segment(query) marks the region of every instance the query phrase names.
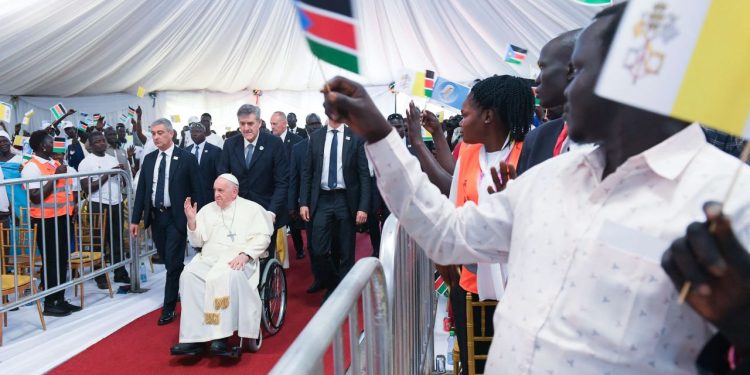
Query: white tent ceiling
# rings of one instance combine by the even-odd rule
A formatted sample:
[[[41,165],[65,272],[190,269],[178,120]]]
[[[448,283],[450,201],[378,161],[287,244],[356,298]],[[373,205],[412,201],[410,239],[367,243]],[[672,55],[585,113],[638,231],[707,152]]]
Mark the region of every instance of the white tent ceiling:
[[[0,0],[0,95],[82,96],[122,92],[133,94],[140,85],[152,91],[206,90],[231,93],[254,89],[310,91],[320,89],[323,80],[320,70],[307,47],[291,1],[280,0]],[[359,16],[360,60],[364,63],[362,76],[356,79],[367,85],[384,85],[393,80],[402,68],[429,69],[454,80],[467,81],[495,74],[511,74],[528,76],[544,43],[561,32],[586,25],[598,8],[582,6],[569,0],[355,0]],[[508,42],[529,49],[528,61],[519,68],[502,62],[502,57]],[[323,63],[327,78],[342,72],[337,68]]]

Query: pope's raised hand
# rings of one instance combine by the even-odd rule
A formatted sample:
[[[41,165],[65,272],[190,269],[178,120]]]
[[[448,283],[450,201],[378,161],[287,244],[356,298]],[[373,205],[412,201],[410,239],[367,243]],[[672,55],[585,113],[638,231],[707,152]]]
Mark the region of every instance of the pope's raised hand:
[[[185,215],[189,223],[191,222],[195,222],[195,220],[197,212],[197,203],[192,203],[191,198],[187,197],[184,203],[184,209]]]

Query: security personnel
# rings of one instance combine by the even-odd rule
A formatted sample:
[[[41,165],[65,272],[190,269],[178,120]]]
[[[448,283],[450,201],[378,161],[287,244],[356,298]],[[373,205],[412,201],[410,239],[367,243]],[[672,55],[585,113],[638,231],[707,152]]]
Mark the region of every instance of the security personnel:
[[[29,197],[29,213],[32,225],[36,226],[37,234],[36,238],[37,248],[41,249],[45,266],[43,281],[44,289],[50,289],[66,281],[69,252],[69,234],[72,230],[71,218],[75,205],[75,198],[71,188],[72,184],[72,179],[60,179],[51,181],[26,183],[25,187],[28,191]],[[22,173],[22,178],[27,179],[67,173],[67,168],[52,158],[53,150],[53,139],[44,129],[32,133],[29,143],[33,151],[33,156],[24,167]],[[81,307],[70,304],[64,298],[64,289],[46,296],[44,303],[44,315],[51,316],[67,316],[73,312],[80,311]]]

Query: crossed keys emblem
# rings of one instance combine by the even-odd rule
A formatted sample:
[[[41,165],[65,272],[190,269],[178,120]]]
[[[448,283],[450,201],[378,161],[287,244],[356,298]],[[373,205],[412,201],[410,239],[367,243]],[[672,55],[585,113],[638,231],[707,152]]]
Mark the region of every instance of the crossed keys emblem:
[[[666,12],[667,5],[662,2],[657,2],[651,12],[645,12],[634,26],[632,31],[636,40],[643,43],[641,46],[629,48],[625,60],[624,65],[630,73],[634,84],[640,79],[646,76],[659,74],[663,64],[666,55],[655,46],[655,42],[659,39],[665,43],[667,43],[679,34],[675,26],[676,16]]]

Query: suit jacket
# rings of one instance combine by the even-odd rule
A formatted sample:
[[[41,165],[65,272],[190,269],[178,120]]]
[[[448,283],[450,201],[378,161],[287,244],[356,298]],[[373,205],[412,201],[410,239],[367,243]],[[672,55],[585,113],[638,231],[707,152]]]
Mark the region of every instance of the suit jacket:
[[[338,139],[343,142],[343,152],[342,157],[344,182],[346,187],[347,202],[353,218],[357,211],[368,212],[370,208],[371,194],[371,187],[369,171],[362,138],[354,134],[350,128],[343,126],[343,137]],[[302,179],[300,193],[300,206],[308,206],[312,215],[314,215],[321,188],[321,177],[323,164],[325,139],[329,127],[324,127],[310,135],[307,157],[302,173]]]
[[[558,138],[563,129],[564,121],[561,117],[543,124],[531,131],[526,135],[516,171],[519,175],[531,168],[551,158]]]
[[[288,210],[298,210],[301,184],[301,179],[302,171],[305,165],[305,158],[307,157],[309,140],[305,139],[293,146],[290,158],[290,179],[288,193]]]
[[[213,184],[217,177],[218,164],[221,157],[222,149],[205,141],[204,146],[201,152],[202,154],[199,162],[204,190],[204,194],[209,194],[203,198],[205,198],[207,202],[213,201],[213,197],[212,193],[213,189]],[[186,148],[186,151],[194,155],[193,150],[195,146],[194,144]]]
[[[292,150],[293,146],[303,140],[303,138],[296,134],[291,130],[287,129],[286,136],[283,140],[286,150],[287,154],[287,158],[289,158],[292,152]]]
[[[202,191],[201,174],[196,157],[175,145],[169,170],[169,183],[167,187],[172,207],[170,212],[177,228],[181,233],[186,234],[187,222],[183,207],[185,201],[188,196],[200,207],[206,203],[206,199]],[[146,155],[143,162],[136,191],[136,195],[130,222],[137,225],[143,217],[146,229],[150,226],[152,217],[152,187],[157,157],[160,151],[156,150]]]
[[[304,139],[307,139],[308,137],[308,133],[305,129],[298,127],[297,126],[294,130],[294,131],[296,134],[297,135]]]
[[[280,138],[272,134],[260,131],[249,168],[245,168],[245,161],[244,138],[240,133],[226,140],[223,147],[217,173],[232,173],[239,181],[239,196],[253,201],[275,214],[275,227],[279,228],[287,224],[288,220],[287,202],[288,198],[289,171],[288,158],[284,144]]]

